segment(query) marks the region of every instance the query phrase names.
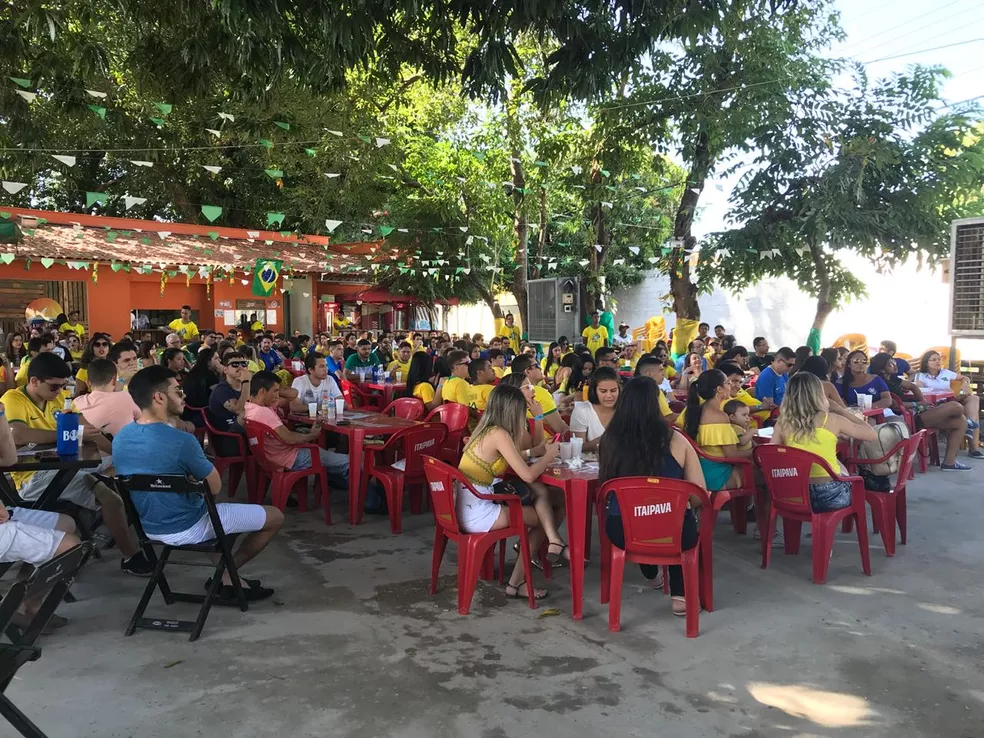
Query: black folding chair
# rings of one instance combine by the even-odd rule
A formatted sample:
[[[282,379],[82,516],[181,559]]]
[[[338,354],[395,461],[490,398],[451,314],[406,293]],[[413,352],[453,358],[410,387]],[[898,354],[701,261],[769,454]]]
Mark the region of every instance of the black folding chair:
[[[45,738],[45,734],[7,698],[4,692],[20,668],[25,664],[40,659],[41,651],[34,643],[71,586],[79,572],[91,554],[92,544],[85,542],[36,568],[30,577],[13,585],[0,603],[0,632],[6,633],[11,643],[0,643],[0,713],[20,734],[29,738]],[[13,625],[11,621],[21,603],[31,595],[47,592],[40,607],[25,629]]]
[[[156,566],[125,632],[126,637],[132,635],[138,627],[159,630],[190,632],[190,641],[195,641],[200,635],[213,603],[232,604],[216,600],[223,574],[228,569],[236,596],[236,602],[244,613],[248,606],[231,551],[238,534],[228,535],[224,533],[213,496],[204,483],[175,475],[133,475],[126,477],[117,477],[117,487],[126,506],[128,517],[135,529],[139,543],[148,559]],[[132,499],[133,492],[142,493],[199,495],[204,499],[207,512],[215,532],[215,538],[198,544],[172,546],[147,538]],[[219,556],[218,562],[203,563],[180,560],[171,563],[190,566],[213,566],[214,570],[210,584],[205,595],[172,591],[163,572],[173,551],[193,552]],[[194,622],[154,617],[142,617],[155,589],[159,588],[166,605],[181,602],[201,604],[197,618]],[[160,557],[156,555],[155,546],[162,546]]]

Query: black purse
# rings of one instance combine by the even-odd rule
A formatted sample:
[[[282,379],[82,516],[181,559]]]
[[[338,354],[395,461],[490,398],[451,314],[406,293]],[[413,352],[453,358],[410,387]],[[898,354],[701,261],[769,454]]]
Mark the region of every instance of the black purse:
[[[533,506],[533,493],[529,486],[523,480],[506,480],[494,484],[492,488],[495,494],[508,495],[514,495],[518,497],[523,506]]]

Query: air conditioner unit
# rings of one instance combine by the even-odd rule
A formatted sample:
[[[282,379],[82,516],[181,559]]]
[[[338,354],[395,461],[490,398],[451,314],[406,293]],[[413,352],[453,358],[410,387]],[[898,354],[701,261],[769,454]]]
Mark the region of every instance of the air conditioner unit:
[[[950,313],[950,331],[952,337],[984,338],[984,217],[953,221],[951,228],[951,257],[950,272],[951,290]]]
[[[579,280],[569,278],[529,279],[528,286],[528,341],[536,343],[549,343],[557,340],[559,336],[564,335],[568,337],[572,344],[576,342],[576,336],[580,336],[580,293]]]

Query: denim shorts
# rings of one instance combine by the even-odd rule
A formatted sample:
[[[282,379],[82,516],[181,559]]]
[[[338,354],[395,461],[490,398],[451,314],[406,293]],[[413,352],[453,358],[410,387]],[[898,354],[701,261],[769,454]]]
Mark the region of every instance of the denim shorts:
[[[810,483],[809,488],[811,505],[814,512],[818,513],[829,512],[847,507],[851,504],[851,483],[843,481],[832,480],[824,483]]]

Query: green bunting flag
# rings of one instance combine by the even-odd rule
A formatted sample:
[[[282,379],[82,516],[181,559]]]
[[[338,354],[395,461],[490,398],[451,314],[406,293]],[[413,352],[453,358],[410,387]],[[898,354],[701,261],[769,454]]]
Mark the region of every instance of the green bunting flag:
[[[273,143],[271,140],[267,139],[259,139],[258,142],[262,145],[269,149],[273,148]]]
[[[91,104],[90,103],[87,107],[93,112],[98,115],[101,119],[105,120],[107,109],[103,107]]]
[[[160,112],[164,116],[168,115],[172,110],[172,105],[167,103],[161,102],[155,102],[154,105]]]
[[[396,229],[394,227],[386,226],[380,226],[380,231],[381,235],[385,238]]]
[[[278,260],[258,259],[255,264],[252,291],[254,295],[266,297],[272,293],[277,283],[282,265],[282,261]]]
[[[105,204],[107,197],[106,193],[86,191],[86,208],[91,207],[95,203]]]
[[[285,214],[277,212],[267,212],[267,225],[270,226],[275,225],[280,226],[285,218]]]
[[[291,128],[290,127],[289,123],[280,121],[274,121],[275,125],[276,125],[284,130],[288,130]]]
[[[26,89],[32,85],[31,79],[19,78],[10,76],[9,79],[22,88]]]
[[[159,127],[163,126],[165,121],[161,118],[157,117],[152,117],[149,119]]]
[[[283,170],[279,169],[264,169],[265,173],[273,179],[283,178],[284,174]]]
[[[316,154],[316,150],[311,148],[304,148],[305,153],[310,157],[314,157]]]
[[[206,205],[201,205],[201,213],[207,218],[209,222],[213,222],[222,214],[223,210],[222,206]]]

